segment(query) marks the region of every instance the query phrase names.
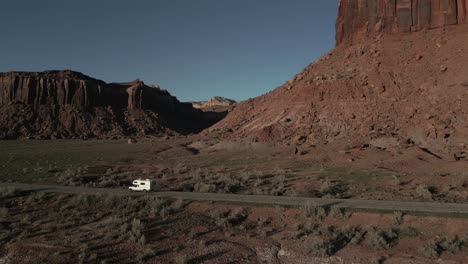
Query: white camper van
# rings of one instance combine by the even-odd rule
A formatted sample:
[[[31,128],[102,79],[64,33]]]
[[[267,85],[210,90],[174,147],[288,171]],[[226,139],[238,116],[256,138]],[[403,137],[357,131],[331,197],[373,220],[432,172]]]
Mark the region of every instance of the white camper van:
[[[134,191],[142,191],[146,192],[153,191],[156,189],[156,182],[148,179],[144,180],[140,179],[136,180],[135,180],[132,182],[133,186],[129,187],[129,190]]]

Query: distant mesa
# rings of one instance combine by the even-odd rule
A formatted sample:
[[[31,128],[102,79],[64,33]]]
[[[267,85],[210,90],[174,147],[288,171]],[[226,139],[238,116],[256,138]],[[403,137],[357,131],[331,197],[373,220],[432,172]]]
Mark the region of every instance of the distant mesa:
[[[207,101],[197,102],[193,102],[192,104],[194,108],[201,109],[211,108],[222,107],[229,107],[237,103],[236,101],[222,97],[217,96],[212,98],[211,98]]]
[[[219,113],[204,112],[198,109],[194,109],[190,103],[181,103],[167,91],[155,85],[147,86],[141,80],[125,83],[109,83],[89,77],[81,73],[69,70],[62,71],[28,72],[14,72],[0,73],[0,131],[0,139],[35,138],[89,138],[96,137],[100,138],[117,137],[125,135],[167,135],[196,133],[210,126],[220,120],[224,116]]]

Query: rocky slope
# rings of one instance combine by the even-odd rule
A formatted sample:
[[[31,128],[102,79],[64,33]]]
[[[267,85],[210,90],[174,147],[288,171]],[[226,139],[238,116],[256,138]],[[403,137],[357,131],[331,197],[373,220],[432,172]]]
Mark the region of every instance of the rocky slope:
[[[16,72],[0,73],[0,110],[2,114],[0,118],[0,139],[12,139],[24,137],[40,138],[109,137],[130,135],[189,133],[197,132],[211,125],[220,118],[219,114],[204,113],[191,107],[191,104],[181,103],[166,91],[154,86],[148,86],[139,80],[128,83],[106,83],[74,71],[48,71],[38,73]]]
[[[285,84],[266,95],[237,104],[224,120],[209,129],[208,133],[224,137],[243,137],[289,144],[325,144],[333,142],[344,142],[343,146],[372,146],[400,149],[407,146],[416,146],[440,159],[458,160],[467,159],[468,131],[468,64],[468,24],[462,23],[465,5],[460,1],[412,1],[421,9],[422,3],[432,3],[440,2],[439,7],[443,7],[442,3],[456,3],[457,25],[447,26],[437,23],[437,28],[406,33],[395,30],[383,30],[399,19],[400,12],[385,9],[386,5],[399,7],[411,1],[341,0],[337,23],[337,47],[302,71]],[[389,21],[393,23],[380,25],[378,30],[373,30],[379,21]],[[423,29],[422,24],[407,22],[415,29]],[[371,7],[380,13],[370,13],[364,10]],[[451,11],[443,13],[450,18]],[[413,13],[409,5],[406,12]],[[438,20],[431,15],[431,21]]]

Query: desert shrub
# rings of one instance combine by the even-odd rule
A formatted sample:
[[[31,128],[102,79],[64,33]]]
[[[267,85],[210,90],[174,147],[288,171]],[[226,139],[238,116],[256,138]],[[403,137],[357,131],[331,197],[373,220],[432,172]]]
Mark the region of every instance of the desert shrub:
[[[173,212],[172,208],[168,206],[169,207],[162,207],[159,214],[160,216],[160,217],[164,218],[172,214]]]
[[[339,219],[344,219],[349,218],[350,214],[346,212],[347,211],[343,208],[337,207],[332,207],[329,214],[334,218]]]
[[[419,184],[416,189],[416,193],[418,196],[419,197],[427,200],[431,200],[433,198],[433,194],[430,189],[426,184]]]
[[[74,195],[70,198],[65,206],[65,208],[78,208],[82,209],[95,210],[97,207],[98,200],[96,196],[92,195],[78,194],[79,195]]]
[[[271,223],[272,219],[270,218],[260,218],[257,222],[257,227],[262,228],[269,225]]]
[[[176,210],[178,210],[182,209],[185,205],[185,203],[183,199],[182,198],[178,198],[176,201],[171,204],[171,207]]]
[[[293,239],[298,239],[304,236],[313,234],[315,235],[319,235],[319,225],[311,223],[306,223],[308,224],[298,224],[296,227],[296,232],[297,233],[293,234]]]
[[[317,206],[318,205],[314,202],[310,201],[309,202],[308,201],[304,207],[304,210],[307,217],[311,217],[315,218],[319,220],[322,220],[327,217],[328,213],[328,208]]]
[[[445,252],[448,252],[454,254],[461,251],[468,246],[468,237],[466,234],[465,237],[456,236],[452,239],[442,238],[437,239],[425,245],[421,250],[423,255],[429,258],[436,258]]]
[[[364,231],[359,227],[355,227],[348,229],[349,239],[350,237],[349,244],[353,245],[357,245],[361,243],[365,238],[365,231]]]
[[[385,263],[385,262],[387,259],[387,257],[383,256],[379,256],[381,257],[378,257],[374,259],[373,259],[371,263],[374,264],[381,264]]]
[[[437,244],[433,243],[429,243],[427,244],[421,248],[421,252],[425,257],[430,258],[435,258],[439,257],[442,251]]]
[[[322,195],[322,196],[327,197],[342,198],[346,198],[348,195],[346,193],[348,189],[346,185],[344,183],[330,180],[329,178],[326,178],[322,183],[319,190]]]
[[[3,207],[4,208],[0,208],[0,218],[5,218],[9,216],[9,212],[8,209]]]
[[[241,189],[242,185],[238,180],[229,180],[231,181],[224,182],[223,185],[223,193],[236,193]]]
[[[267,238],[271,232],[272,231],[266,228],[262,228],[258,234],[261,238]]]
[[[217,192],[217,188],[216,185],[212,184],[200,183],[196,183],[193,187],[195,192],[206,193],[215,193]]]
[[[199,233],[193,228],[191,228],[189,233],[187,235],[189,238],[190,239],[192,240],[198,237],[199,235]]]
[[[95,185],[95,187],[104,188],[115,187],[120,186],[120,181],[118,177],[114,175],[110,176],[106,176],[98,177],[97,181],[92,185]]]
[[[139,219],[133,218],[131,222],[129,223],[126,221],[121,225],[119,229],[121,234],[120,239],[123,240],[129,240],[143,245],[146,244],[146,238],[144,234],[145,228],[145,226],[143,222]]]
[[[396,186],[400,186],[402,185],[401,176],[398,174],[393,174],[392,177],[393,184]]]
[[[278,182],[280,183],[276,183],[271,189],[269,193],[269,195],[274,196],[283,196],[286,192],[286,187],[284,182]]]
[[[390,249],[393,245],[394,241],[398,238],[398,234],[393,230],[385,231],[380,231],[374,228],[373,228],[368,232],[367,233],[365,239],[366,245],[370,248],[376,250],[386,250]]]
[[[4,231],[5,230],[0,230],[0,246],[8,242],[10,238],[11,232],[6,230]]]
[[[343,248],[350,243],[357,244],[361,242],[363,238],[363,233],[359,227],[347,228],[338,228],[334,226],[330,226],[321,228],[320,225],[316,224],[309,223],[305,225],[300,225],[296,228],[298,230],[293,238],[297,239],[307,235],[313,241],[306,241],[306,246],[312,249],[313,255],[318,256],[333,255],[337,251]],[[310,254],[309,250],[305,250]],[[315,240],[320,237],[320,240]]]
[[[248,212],[245,208],[241,208],[234,211],[222,211],[213,213],[211,216],[217,226],[222,227],[230,227],[235,226],[241,223],[248,218]]]
[[[207,246],[209,244],[208,241],[204,240],[200,240],[199,242],[199,246],[203,248]]]
[[[195,191],[194,185],[190,183],[181,183],[177,189],[180,191],[185,192],[191,192]]]
[[[155,256],[156,254],[154,250],[150,248],[146,247],[143,251],[138,253],[136,257],[137,257],[137,262],[140,263],[144,263],[149,259]]]
[[[65,170],[61,172],[57,172],[56,174],[58,183],[68,186],[78,186],[82,184],[82,180],[81,177],[83,177],[88,171],[88,167],[84,167],[78,166],[80,167],[72,168],[68,168]]]
[[[186,164],[182,163],[177,163],[173,169],[174,175],[184,174],[188,172],[189,170],[188,166]]]
[[[122,198],[115,195],[111,194],[106,195],[102,196],[100,200],[101,200],[105,207],[106,208],[113,208],[119,206],[121,203]]]
[[[97,187],[101,188],[116,187],[120,186],[120,182],[126,180],[134,178],[135,175],[134,172],[128,171],[122,171],[121,169],[117,168],[114,169],[110,168],[104,173],[100,174],[91,173],[88,166],[80,166],[75,168],[67,168],[66,170],[56,173],[57,179],[57,183],[67,186],[76,186]]]
[[[254,185],[254,187],[257,187],[265,185],[266,181],[263,179],[259,177],[258,177],[255,182]]]
[[[20,192],[17,188],[11,187],[0,187],[0,198],[11,198],[16,196],[20,194]]]
[[[186,256],[182,255],[177,255],[174,260],[175,264],[187,264],[188,262]]]
[[[396,213],[395,211],[392,217],[392,222],[394,226],[398,226],[402,224],[403,224],[404,218],[404,213],[400,211],[396,211]]]
[[[275,166],[274,171],[273,169],[273,174],[277,176],[283,176],[283,178],[286,173],[286,170],[283,169],[278,166]]]
[[[53,222],[48,222],[50,223],[45,223],[40,226],[42,232],[49,233],[49,232],[53,232],[57,230],[57,225]]]
[[[25,216],[21,216],[23,217],[21,218],[19,223],[23,225],[30,225],[32,223],[31,218],[31,216],[29,215],[23,215]]]
[[[195,168],[197,169],[192,169],[189,173],[190,177],[196,179],[198,179],[204,176],[205,176],[205,175],[201,168]]]
[[[400,228],[398,231],[398,235],[401,237],[415,237],[419,235],[420,233],[415,228],[411,227],[403,227],[405,228]]]
[[[314,236],[307,238],[304,243],[305,250],[307,254],[318,257],[326,257],[332,255],[332,245],[329,241],[325,240],[322,238]]]
[[[36,192],[29,195],[26,200],[26,203],[36,203],[41,202],[46,199],[46,193],[42,192]]]
[[[108,168],[105,173],[105,175],[107,175],[108,176],[113,174],[114,172],[115,171],[111,168]]]
[[[79,247],[78,263],[87,263],[90,255],[90,252],[89,245],[86,243],[82,244]]]
[[[149,209],[145,210],[149,212],[149,214],[147,215],[154,217],[158,215],[160,215],[162,210],[168,207],[168,201],[158,198],[153,197],[150,197],[146,198],[146,207]],[[167,212],[164,212],[164,215],[167,215]]]
[[[446,239],[440,243],[440,245],[444,251],[454,254],[461,251],[466,247],[468,246],[468,236],[462,238],[458,236],[454,236],[456,237],[452,239]]]

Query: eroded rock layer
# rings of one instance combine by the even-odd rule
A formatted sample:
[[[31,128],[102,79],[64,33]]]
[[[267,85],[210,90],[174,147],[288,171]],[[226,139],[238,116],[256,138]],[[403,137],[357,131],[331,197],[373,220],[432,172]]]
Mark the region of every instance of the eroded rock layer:
[[[38,73],[16,72],[0,73],[0,108],[2,112],[0,119],[0,138],[16,138],[25,137],[42,138],[99,137],[120,136],[128,134],[157,134],[190,133],[196,132],[212,124],[221,117],[219,113],[215,115],[194,109],[189,103],[182,103],[165,91],[156,86],[148,86],[139,80],[128,83],[106,83],[74,71],[48,71]]]
[[[340,0],[338,17],[336,27],[336,44],[355,42],[360,40],[369,35],[384,32],[389,33],[414,32],[426,29],[433,29],[451,25],[467,23],[467,12],[468,0]]]

